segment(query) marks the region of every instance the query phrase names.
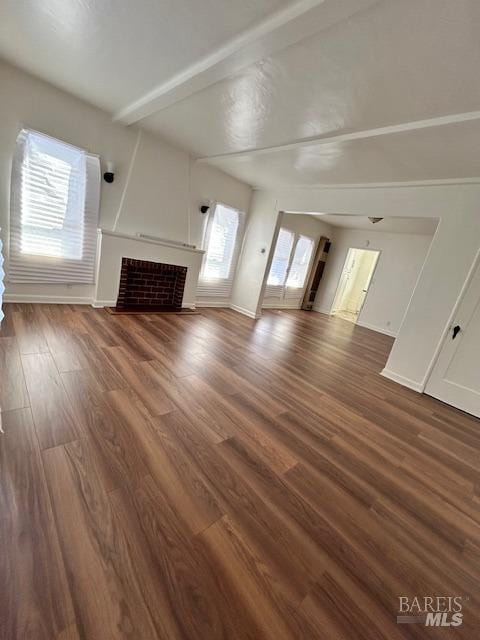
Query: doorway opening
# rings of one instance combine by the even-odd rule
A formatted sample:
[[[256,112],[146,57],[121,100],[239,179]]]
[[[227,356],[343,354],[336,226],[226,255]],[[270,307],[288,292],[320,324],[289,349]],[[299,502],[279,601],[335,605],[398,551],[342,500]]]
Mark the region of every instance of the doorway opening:
[[[380,251],[351,248],[348,251],[331,311],[331,315],[356,323],[359,317],[365,302],[379,258]]]

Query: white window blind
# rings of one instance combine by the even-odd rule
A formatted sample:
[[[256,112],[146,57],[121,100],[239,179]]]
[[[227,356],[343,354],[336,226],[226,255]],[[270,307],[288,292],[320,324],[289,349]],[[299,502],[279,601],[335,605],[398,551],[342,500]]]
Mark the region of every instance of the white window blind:
[[[268,297],[278,297],[282,295],[283,290],[287,275],[291,257],[291,254],[294,242],[294,233],[282,227],[279,232],[270,270],[267,281],[265,295]]]
[[[224,297],[230,297],[239,252],[242,222],[242,216],[239,211],[221,204],[217,204],[208,221],[203,245],[206,252],[204,256],[197,289],[197,298]]]
[[[40,133],[23,129],[18,137],[12,170],[9,262],[8,277],[11,282],[76,283],[92,283],[94,275],[100,187],[100,166],[98,157],[89,155],[85,151]]]
[[[313,251],[314,243],[312,239],[302,235],[300,235],[296,244],[292,262],[291,263],[286,284],[287,288],[298,289],[304,289],[306,279]]]

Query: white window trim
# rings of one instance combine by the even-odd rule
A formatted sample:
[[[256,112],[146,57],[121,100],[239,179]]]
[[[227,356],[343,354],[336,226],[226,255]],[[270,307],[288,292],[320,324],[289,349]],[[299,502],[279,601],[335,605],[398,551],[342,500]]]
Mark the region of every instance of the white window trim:
[[[222,202],[215,201],[211,202],[208,217],[205,223],[202,241],[202,247],[205,251],[204,257],[200,271],[197,289],[197,300],[202,300],[212,298],[223,298],[228,300],[230,298],[235,277],[242,245],[245,228],[245,216],[244,212],[228,204]],[[206,261],[208,245],[216,209],[219,205],[236,212],[238,216],[238,224],[234,251],[232,257],[230,271],[228,278],[204,278],[204,270]]]

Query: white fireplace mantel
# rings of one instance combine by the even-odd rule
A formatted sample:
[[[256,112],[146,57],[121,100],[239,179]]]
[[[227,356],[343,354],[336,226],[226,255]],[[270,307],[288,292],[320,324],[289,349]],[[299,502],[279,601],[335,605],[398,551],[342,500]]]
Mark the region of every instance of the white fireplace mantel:
[[[195,308],[196,290],[204,251],[191,247],[160,240],[142,238],[99,229],[97,243],[96,283],[93,304],[96,307],[115,306],[118,294],[122,257],[183,266],[188,268],[184,294],[183,308]]]
[[[179,242],[157,239],[151,236],[139,235],[134,236],[117,232],[106,230],[98,229],[96,233],[100,236],[109,236],[133,240],[169,247],[178,248],[184,251],[188,251],[204,255],[205,251],[186,244],[183,244]]]

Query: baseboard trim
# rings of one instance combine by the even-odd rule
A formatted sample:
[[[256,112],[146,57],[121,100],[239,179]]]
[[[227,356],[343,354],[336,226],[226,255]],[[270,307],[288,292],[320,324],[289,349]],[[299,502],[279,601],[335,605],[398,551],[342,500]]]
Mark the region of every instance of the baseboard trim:
[[[425,387],[425,383],[419,383],[394,372],[385,368],[384,368],[381,373],[382,376],[391,380],[401,385],[409,388],[419,393],[423,393]]]
[[[91,302],[91,306],[95,308],[114,307],[116,306],[116,300],[95,300]],[[182,308],[185,308],[193,310],[197,309],[195,303],[182,303]]]
[[[91,297],[61,296],[41,295],[33,294],[6,294],[4,297],[4,303],[16,303],[51,304],[70,304],[89,305],[93,303]]]
[[[96,300],[92,301],[91,306],[95,308],[114,307],[116,306],[116,300]]]
[[[247,309],[244,308],[236,305],[230,304],[230,308],[235,311],[236,311],[241,314],[253,319],[259,319],[261,316],[261,314],[256,314]]]
[[[95,308],[113,307],[116,306],[116,300],[93,300],[89,297],[67,296],[52,296],[32,294],[6,294],[3,298],[4,303],[21,303],[44,304],[67,304],[90,305]],[[181,307],[184,308],[195,310],[196,306],[196,302],[184,302]]]
[[[396,333],[385,328],[379,327],[378,326],[369,324],[361,321],[357,321],[356,325],[359,326],[366,328],[373,331],[387,335],[396,339],[397,335]]]
[[[322,313],[322,314],[330,316],[331,315],[330,311],[332,310],[325,308],[313,307],[313,311],[317,312],[318,313]]]
[[[230,303],[228,302],[211,301],[197,301],[196,303],[196,307],[201,308],[230,308]]]
[[[300,306],[298,304],[296,305],[289,305],[269,304],[264,304],[263,303],[262,308],[267,309],[276,309],[280,310],[285,309],[296,310],[300,310]]]

